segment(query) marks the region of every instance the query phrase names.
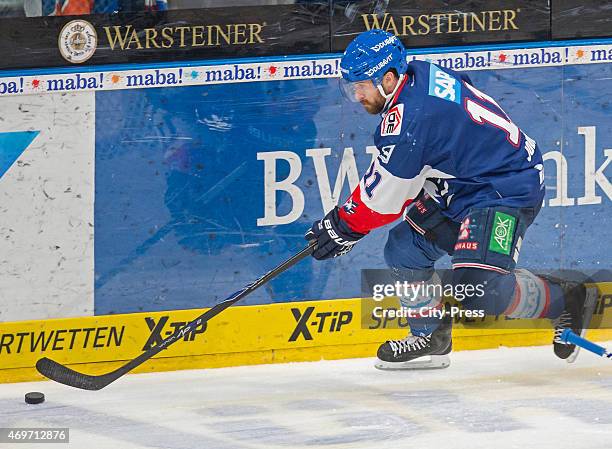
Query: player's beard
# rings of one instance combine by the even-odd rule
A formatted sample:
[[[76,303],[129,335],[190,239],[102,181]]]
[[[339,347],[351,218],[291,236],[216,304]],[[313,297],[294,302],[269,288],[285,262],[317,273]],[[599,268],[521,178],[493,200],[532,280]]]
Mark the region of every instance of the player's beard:
[[[372,101],[363,100],[360,102],[364,108],[368,113],[373,115],[380,114],[384,107],[385,103],[385,99],[380,94]]]

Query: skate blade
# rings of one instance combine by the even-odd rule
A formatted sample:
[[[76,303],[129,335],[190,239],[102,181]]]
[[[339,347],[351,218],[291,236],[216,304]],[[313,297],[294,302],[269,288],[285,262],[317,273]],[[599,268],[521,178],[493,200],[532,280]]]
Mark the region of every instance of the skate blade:
[[[388,362],[378,359],[375,361],[375,368],[382,370],[415,370],[438,369],[446,368],[450,366],[450,359],[448,355],[433,355],[431,356],[424,356],[417,359],[405,362]]]
[[[580,336],[584,338],[590,324],[597,302],[598,294],[599,292],[597,287],[593,287],[591,288],[587,288],[587,295],[585,301],[583,320],[583,328],[581,331]],[[575,346],[575,350],[566,360],[567,363],[574,363],[578,356],[581,348],[579,346]]]

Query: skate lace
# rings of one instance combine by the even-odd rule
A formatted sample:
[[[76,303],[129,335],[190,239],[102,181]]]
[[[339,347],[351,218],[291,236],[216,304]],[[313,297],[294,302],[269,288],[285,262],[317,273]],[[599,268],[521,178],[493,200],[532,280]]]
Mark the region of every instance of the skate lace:
[[[571,327],[572,321],[571,314],[568,312],[563,312],[557,319],[553,321],[554,325],[554,335],[553,342],[560,344],[567,344],[560,338],[564,330]]]
[[[426,336],[410,336],[400,340],[390,340],[389,343],[391,347],[394,352],[394,357],[405,352],[416,351],[424,348],[428,344],[431,339],[430,335]]]

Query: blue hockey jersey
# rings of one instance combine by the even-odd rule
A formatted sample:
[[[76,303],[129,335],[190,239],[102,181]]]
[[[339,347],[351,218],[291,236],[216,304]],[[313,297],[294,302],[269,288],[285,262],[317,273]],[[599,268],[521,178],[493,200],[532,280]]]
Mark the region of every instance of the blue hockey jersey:
[[[340,211],[340,215],[353,230],[364,233],[397,219],[423,188],[437,201],[443,214],[456,221],[461,221],[470,209],[493,206],[534,207],[542,203],[544,193],[542,156],[535,141],[517,127],[493,98],[475,88],[466,74],[461,74],[425,61],[414,61],[408,65],[407,75],[384,113],[374,135],[374,141],[379,153],[353,193]]]

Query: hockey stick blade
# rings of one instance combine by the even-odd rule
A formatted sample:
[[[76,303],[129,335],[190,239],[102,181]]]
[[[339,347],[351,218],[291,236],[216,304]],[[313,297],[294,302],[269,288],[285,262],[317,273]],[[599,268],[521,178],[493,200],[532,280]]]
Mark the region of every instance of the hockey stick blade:
[[[62,384],[76,388],[95,391],[100,390],[129,372],[185,336],[189,332],[208,321],[258,288],[311,254],[317,242],[311,241],[308,246],[255,281],[229,296],[226,300],[217,304],[157,344],[148,349],[127,363],[113,371],[102,375],[89,375],[78,372],[64,365],[45,357],[40,359],[36,365],[37,371],[49,379]]]
[[[113,381],[112,376],[106,377],[109,375],[94,376],[80,373],[55,361],[45,357],[37,361],[36,368],[40,373],[49,379],[62,384],[80,389],[93,391],[100,390]]]

